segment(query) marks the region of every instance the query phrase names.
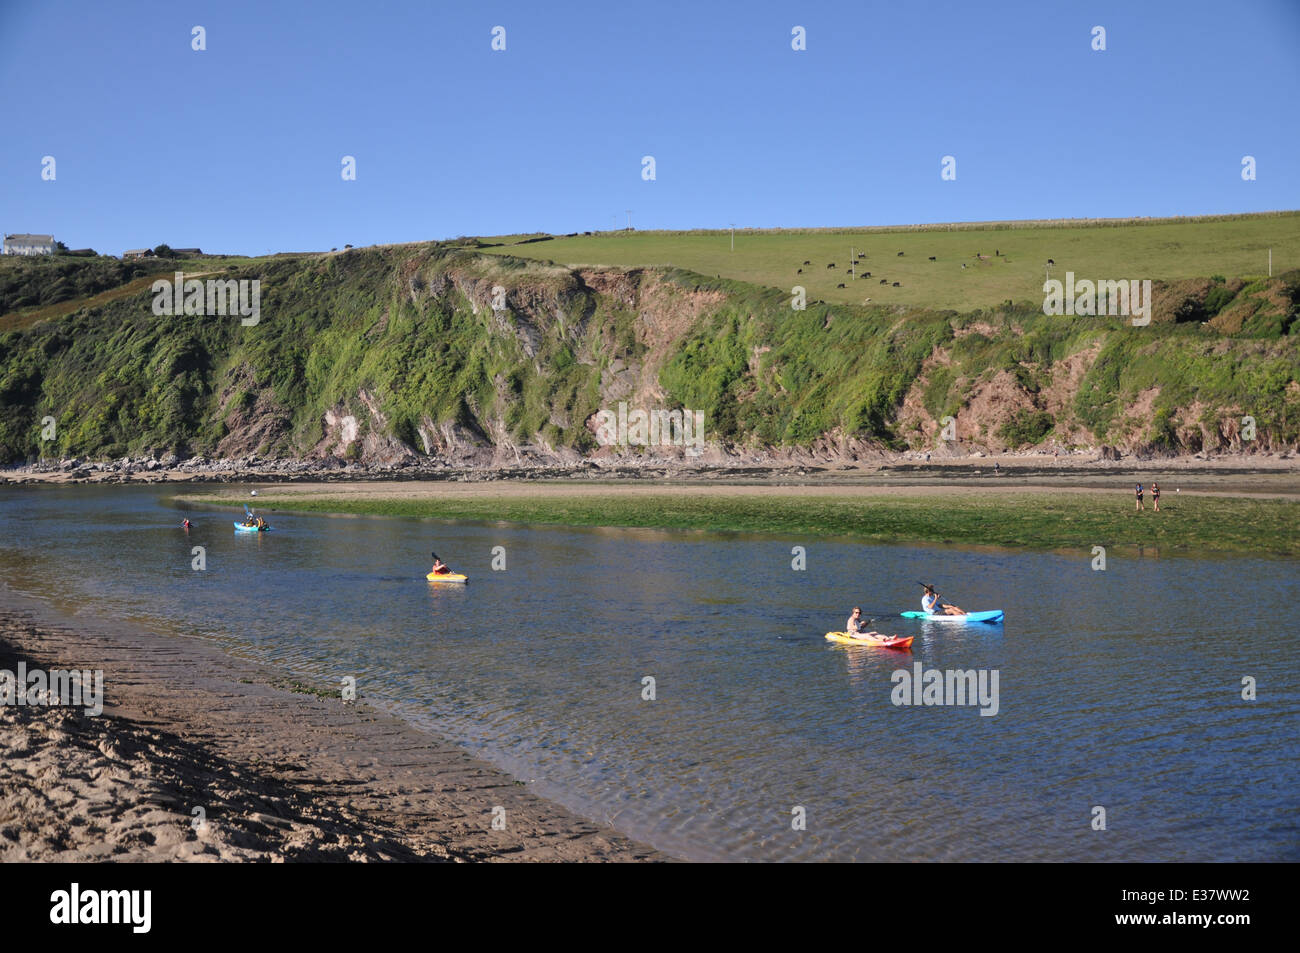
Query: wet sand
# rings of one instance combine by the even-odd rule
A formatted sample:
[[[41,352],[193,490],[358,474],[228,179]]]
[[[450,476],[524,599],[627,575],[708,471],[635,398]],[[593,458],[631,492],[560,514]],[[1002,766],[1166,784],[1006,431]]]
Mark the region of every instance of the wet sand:
[[[0,587],[0,669],[15,673],[20,659],[31,669],[103,669],[105,710],[97,718],[77,708],[0,705],[0,861],[646,861],[671,859],[532,794],[503,772],[366,704],[286,690],[275,673],[195,640],[168,638],[125,625],[55,615],[47,606]],[[202,808],[207,823],[197,827],[194,808]],[[505,829],[493,829],[493,817],[504,817]]]

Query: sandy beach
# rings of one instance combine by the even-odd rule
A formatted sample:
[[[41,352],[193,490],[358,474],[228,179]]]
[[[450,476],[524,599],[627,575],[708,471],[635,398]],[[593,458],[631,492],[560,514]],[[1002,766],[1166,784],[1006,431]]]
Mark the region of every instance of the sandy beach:
[[[362,698],[352,703],[295,690],[275,673],[194,640],[167,638],[142,629],[93,619],[60,617],[46,606],[0,587],[0,670],[103,669],[104,712],[95,718],[80,708],[0,705],[0,861],[646,861],[670,859],[530,793],[526,786],[456,747],[369,707]],[[504,819],[504,829],[493,829],[493,817]]]

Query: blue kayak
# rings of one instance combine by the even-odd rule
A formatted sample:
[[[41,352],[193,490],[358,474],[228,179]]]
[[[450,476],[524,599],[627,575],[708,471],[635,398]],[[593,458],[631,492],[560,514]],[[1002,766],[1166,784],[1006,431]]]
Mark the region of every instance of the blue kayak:
[[[267,526],[261,530],[256,526],[247,526],[235,521],[234,526],[237,532],[261,532],[269,531],[272,527]]]
[[[967,613],[963,615],[934,614],[917,611],[910,611],[901,613],[902,618],[919,619],[936,622],[961,623],[1001,623],[1004,619],[1004,614],[1002,610],[991,610],[987,611]]]

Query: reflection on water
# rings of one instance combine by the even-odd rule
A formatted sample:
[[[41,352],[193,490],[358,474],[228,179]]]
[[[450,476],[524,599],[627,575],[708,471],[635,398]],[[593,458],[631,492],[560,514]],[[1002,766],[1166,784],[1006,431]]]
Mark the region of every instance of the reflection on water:
[[[274,514],[272,534],[235,534],[227,512],[189,512],[196,525],[187,535],[159,489],[82,488],[0,489],[7,531],[0,544],[5,583],[62,605],[131,619],[170,635],[212,639],[232,651],[323,681],[354,675],[361,695],[488,758],[570,807],[670,851],[696,858],[879,860],[1299,860],[1295,791],[1297,662],[1274,608],[1296,593],[1296,564],[1279,560],[1111,559],[1107,572],[1091,572],[1087,555],[1017,554],[618,529],[581,530]],[[1000,674],[1001,713],[989,719],[971,707],[893,707],[890,674],[915,662],[938,669],[996,669]],[[920,601],[916,578],[935,579],[961,606],[1005,609],[1006,625],[964,627],[897,619]],[[882,632],[917,636],[911,653],[827,643],[856,603]],[[431,585],[424,579],[432,549],[471,579],[467,586]],[[1240,700],[1240,678],[1248,673],[1267,689],[1253,705]],[[1090,828],[1092,805],[1106,805],[1112,828],[1103,835]],[[792,572],[788,556],[794,543],[808,547],[808,570]],[[206,548],[207,571],[189,568],[196,544]],[[507,550],[507,571],[490,570],[495,546]],[[807,830],[792,830],[792,810],[806,812]],[[655,700],[642,698],[645,677],[655,679]]]

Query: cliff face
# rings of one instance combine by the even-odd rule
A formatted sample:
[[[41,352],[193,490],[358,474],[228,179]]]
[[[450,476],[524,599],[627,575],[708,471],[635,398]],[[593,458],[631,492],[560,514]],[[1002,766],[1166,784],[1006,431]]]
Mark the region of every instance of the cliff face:
[[[261,281],[260,316],[251,327],[234,315],[154,315],[146,276],[87,262],[94,275],[63,274],[60,294],[41,296],[32,276],[0,276],[40,304],[61,299],[59,308],[5,315],[0,338],[0,459],[177,455],[337,458],[376,464],[431,457],[462,465],[573,462],[585,456],[691,457],[721,463],[738,450],[784,461],[869,456],[887,449],[996,450],[1045,442],[1176,452],[1294,447],[1300,427],[1300,350],[1296,346],[1300,275],[1264,283],[1196,281],[1158,287],[1151,327],[1133,328],[1118,318],[1048,317],[1034,304],[973,314],[811,304],[796,312],[782,292],[670,269],[570,269],[432,244],[210,265],[206,277]],[[704,446],[638,447],[636,411],[703,410]],[[631,417],[626,446],[602,446],[597,437],[598,411],[620,412]]]

